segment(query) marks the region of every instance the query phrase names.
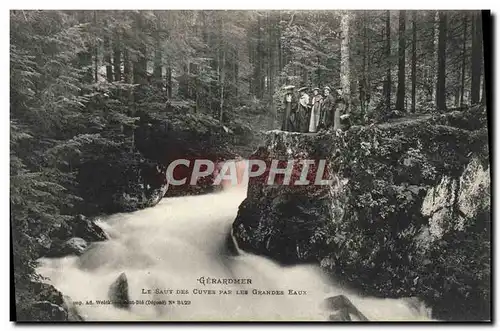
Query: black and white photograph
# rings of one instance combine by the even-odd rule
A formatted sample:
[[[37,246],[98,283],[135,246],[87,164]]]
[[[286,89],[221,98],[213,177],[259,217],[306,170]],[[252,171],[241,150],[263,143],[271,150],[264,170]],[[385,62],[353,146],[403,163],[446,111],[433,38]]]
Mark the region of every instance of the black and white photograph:
[[[490,9],[472,10],[386,10],[366,10],[263,10],[103,10],[9,9],[9,39],[10,193],[10,318],[11,322],[322,322],[330,323],[413,322],[492,322],[492,123],[493,21]]]

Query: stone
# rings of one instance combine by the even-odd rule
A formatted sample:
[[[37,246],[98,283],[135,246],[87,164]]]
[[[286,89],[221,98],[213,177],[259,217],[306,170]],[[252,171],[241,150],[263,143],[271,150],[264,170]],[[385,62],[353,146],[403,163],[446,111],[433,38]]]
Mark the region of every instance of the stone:
[[[69,296],[64,295],[63,298],[63,303],[62,307],[67,311],[67,320],[73,322],[79,322],[84,321],[84,319],[80,314],[75,304],[74,304]]]
[[[47,301],[60,306],[64,304],[64,299],[62,293],[58,291],[55,287],[50,284],[38,282],[32,282],[32,286],[36,297],[38,301]]]
[[[368,321],[365,315],[360,312],[345,295],[339,295],[337,296],[329,297],[324,300],[321,306],[324,310],[331,311],[334,313],[329,316],[329,321],[351,321],[351,315],[357,319],[361,321]]]
[[[80,214],[75,216],[71,223],[73,230],[73,236],[78,237],[90,242],[99,241],[103,241],[108,239],[108,237],[104,231],[96,224],[94,220],[83,215]]]
[[[127,309],[129,308],[129,298],[128,281],[125,273],[121,273],[115,281],[111,284],[108,292],[108,296],[114,306],[118,308]]]
[[[68,314],[66,310],[62,307],[53,303],[46,301],[39,301],[32,304],[29,309],[29,321],[50,322],[61,321],[67,321]]]
[[[68,255],[77,255],[77,256],[81,255],[86,251],[89,246],[87,242],[83,238],[73,237],[66,241],[62,242],[54,242],[51,251],[46,255],[49,257],[60,257]]]

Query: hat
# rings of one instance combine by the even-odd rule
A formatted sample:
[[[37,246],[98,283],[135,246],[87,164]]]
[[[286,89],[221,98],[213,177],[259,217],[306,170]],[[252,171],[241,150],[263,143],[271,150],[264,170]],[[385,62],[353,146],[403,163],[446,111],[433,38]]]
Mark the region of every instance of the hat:
[[[320,88],[318,87],[313,88],[313,92],[315,90],[318,90],[319,92]]]
[[[326,86],[322,89],[331,91],[331,88],[328,86]]]
[[[293,85],[288,85],[283,88],[286,90],[290,90],[295,88],[295,86]]]
[[[302,88],[298,89],[298,92],[300,92],[304,91],[308,89],[307,87],[300,87]]]

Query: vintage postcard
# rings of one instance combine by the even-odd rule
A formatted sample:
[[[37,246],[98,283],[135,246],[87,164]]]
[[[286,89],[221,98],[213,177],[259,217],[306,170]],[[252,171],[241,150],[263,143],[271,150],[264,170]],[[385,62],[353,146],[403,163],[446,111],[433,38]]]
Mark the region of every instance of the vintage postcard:
[[[10,213],[14,295],[11,319],[18,322],[95,321],[205,321],[209,322],[298,321],[352,322],[479,321],[491,322],[491,180],[489,130],[491,107],[491,20],[490,11],[436,10],[280,10],[10,10]]]

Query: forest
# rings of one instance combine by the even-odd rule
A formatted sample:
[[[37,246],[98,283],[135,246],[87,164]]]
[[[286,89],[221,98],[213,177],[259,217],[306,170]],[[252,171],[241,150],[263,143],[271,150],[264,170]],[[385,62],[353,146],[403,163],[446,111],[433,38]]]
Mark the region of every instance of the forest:
[[[243,131],[249,134],[279,128],[282,114],[282,103],[285,85],[314,87],[341,86],[349,101],[349,110],[356,125],[385,122],[395,117],[444,112],[486,103],[486,77],[484,67],[483,23],[481,13],[468,11],[200,11],[127,11],[111,10],[51,11],[11,10],[10,15],[10,196],[16,302],[29,302],[31,283],[38,278],[34,270],[44,236],[60,224],[79,214],[95,214],[106,211],[96,207],[91,210],[84,204],[85,194],[81,189],[81,164],[107,155],[110,149],[137,155],[134,131],[143,115],[178,118],[181,124],[186,118],[220,127],[232,133]]]

